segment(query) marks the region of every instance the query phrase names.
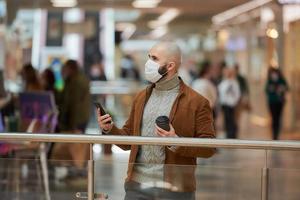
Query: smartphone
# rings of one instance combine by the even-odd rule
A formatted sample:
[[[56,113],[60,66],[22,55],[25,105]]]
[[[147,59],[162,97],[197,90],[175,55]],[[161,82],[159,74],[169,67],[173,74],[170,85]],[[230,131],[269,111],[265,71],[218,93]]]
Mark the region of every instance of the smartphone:
[[[101,116],[105,115],[106,113],[104,109],[100,103],[98,102],[94,102],[95,107],[98,109],[100,109],[101,113]]]
[[[105,110],[104,109],[100,103],[98,102],[94,102],[94,104],[98,110],[99,108],[100,110],[101,114],[100,112],[101,116],[102,116],[106,114]],[[112,122],[110,121],[106,123],[108,123],[108,124]]]

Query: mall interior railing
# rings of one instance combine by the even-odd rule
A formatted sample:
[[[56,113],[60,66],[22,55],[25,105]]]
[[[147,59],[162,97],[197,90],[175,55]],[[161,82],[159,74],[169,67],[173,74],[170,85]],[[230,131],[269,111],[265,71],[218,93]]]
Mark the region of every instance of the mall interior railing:
[[[109,94],[116,95],[120,94],[120,95],[124,94],[128,95],[129,94],[134,94],[143,89],[146,87],[145,83],[138,82],[134,81],[129,81],[122,80],[118,81],[92,81],[90,84],[90,93],[94,95],[98,95]]]
[[[90,153],[88,163],[88,193],[78,193],[75,195],[79,198],[87,198],[91,200],[95,198],[99,198],[106,199],[105,195],[101,196],[103,194],[94,194],[94,167],[93,148],[93,144],[116,144],[139,145],[154,145],[171,146],[169,145],[178,146],[205,147],[218,148],[241,149],[249,149],[266,150],[277,150],[300,151],[300,142],[294,141],[265,141],[221,139],[206,139],[184,138],[170,138],[148,137],[126,136],[92,135],[88,135],[84,134],[80,135],[76,134],[50,134],[36,133],[32,134],[26,133],[0,133],[0,141],[27,142],[39,142],[76,143],[86,143],[90,144]],[[268,200],[268,179],[269,173],[268,169],[267,152],[265,156],[265,161],[262,173],[261,196],[262,200]]]

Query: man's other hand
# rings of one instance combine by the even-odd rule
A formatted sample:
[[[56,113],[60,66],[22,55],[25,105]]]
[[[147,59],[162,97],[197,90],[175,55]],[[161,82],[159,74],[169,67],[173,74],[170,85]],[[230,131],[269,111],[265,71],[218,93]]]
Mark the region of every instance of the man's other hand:
[[[178,137],[175,132],[175,130],[171,124],[169,124],[170,126],[170,131],[167,131],[161,128],[156,125],[155,124],[156,128],[156,133],[158,136],[165,137]]]

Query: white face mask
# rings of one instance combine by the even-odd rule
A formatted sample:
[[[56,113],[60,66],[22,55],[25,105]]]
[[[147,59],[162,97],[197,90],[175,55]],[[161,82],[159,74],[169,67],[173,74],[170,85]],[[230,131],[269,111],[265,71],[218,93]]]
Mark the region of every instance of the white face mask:
[[[146,80],[151,81],[149,82],[155,83],[163,77],[166,73],[162,75],[159,72],[160,65],[152,60],[150,59],[149,58],[145,65],[145,76]]]

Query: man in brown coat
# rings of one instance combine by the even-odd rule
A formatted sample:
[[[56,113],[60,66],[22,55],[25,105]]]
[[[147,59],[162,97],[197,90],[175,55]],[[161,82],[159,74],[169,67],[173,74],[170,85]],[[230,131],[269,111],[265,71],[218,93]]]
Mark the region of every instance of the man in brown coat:
[[[157,137],[182,137],[205,138],[214,138],[215,134],[213,123],[212,112],[208,101],[203,97],[186,85],[183,82],[177,73],[181,63],[181,52],[179,48],[175,43],[169,42],[160,42],[149,50],[149,58],[145,65],[145,78],[153,84],[144,90],[138,93],[134,99],[130,115],[122,129],[117,128],[113,123],[113,119],[108,115],[101,116],[99,110],[98,121],[100,127],[105,134]],[[141,146],[133,145],[125,145],[121,147],[126,150],[131,150],[127,175],[125,186],[126,194],[125,199],[154,199],[158,197],[165,199],[195,199],[196,180],[194,175],[197,157],[209,158],[216,152],[214,148],[206,148],[167,146],[168,147],[145,145]],[[168,131],[159,128],[155,123],[156,118],[160,116],[169,116],[170,122],[170,130]]]

